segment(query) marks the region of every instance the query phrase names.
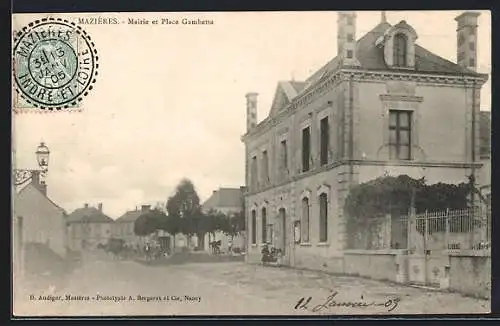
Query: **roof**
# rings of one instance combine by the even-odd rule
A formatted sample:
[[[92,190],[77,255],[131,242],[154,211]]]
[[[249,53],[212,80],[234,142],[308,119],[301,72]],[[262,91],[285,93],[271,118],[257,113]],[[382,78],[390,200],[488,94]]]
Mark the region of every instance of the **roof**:
[[[89,223],[112,223],[114,220],[96,208],[92,207],[86,207],[82,208],[79,208],[72,212],[67,218],[67,222],[74,223],[88,222]]]
[[[242,207],[243,193],[242,189],[238,188],[220,188],[212,193],[212,195],[201,205],[204,210],[212,209]]]
[[[391,68],[385,63],[384,54],[384,48],[376,45],[378,39],[384,36],[389,29],[394,26],[386,22],[381,22],[359,39],[356,46],[356,55],[360,65],[359,69],[382,71],[397,71],[397,69]],[[414,72],[421,73],[437,73],[447,75],[453,75],[462,74],[476,76],[483,76],[481,74],[461,66],[453,62],[443,58],[433,53],[419,45],[415,43],[415,66]],[[286,82],[293,83],[298,87],[294,87],[297,93],[294,97],[303,91],[312,87],[324,78],[339,69],[341,61],[340,57],[336,56],[319,69],[303,82]],[[279,82],[278,87],[283,87],[283,82]]]
[[[144,212],[140,210],[135,210],[131,211],[128,211],[116,220],[114,221],[117,222],[135,222]]]
[[[30,182],[25,186],[23,188],[16,192],[16,196],[20,196],[23,193],[30,190],[33,190],[37,192],[41,195],[49,202],[64,213],[65,215],[66,213],[66,212],[63,208],[58,205],[53,201],[45,194],[38,189],[34,184]]]
[[[479,118],[480,129],[479,133],[480,151],[480,156],[485,156],[490,157],[491,147],[490,145],[491,141],[491,111],[481,111]]]
[[[272,104],[269,115],[272,116],[276,114],[285,107],[303,90],[306,85],[306,82],[290,81],[280,81],[277,86]]]

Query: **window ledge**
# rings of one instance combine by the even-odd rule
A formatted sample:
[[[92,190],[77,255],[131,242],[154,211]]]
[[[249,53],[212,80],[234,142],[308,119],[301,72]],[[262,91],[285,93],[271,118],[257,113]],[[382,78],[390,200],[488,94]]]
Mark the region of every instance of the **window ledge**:
[[[308,247],[312,246],[312,244],[308,242],[303,242],[305,243],[300,243],[299,245],[304,247]]]
[[[321,247],[328,247],[330,244],[327,242],[320,242],[316,244],[318,245],[316,246]]]
[[[257,244],[251,244],[251,247],[257,247]]]
[[[407,94],[381,94],[380,97],[382,101],[398,101],[419,102],[423,102],[423,98],[422,96],[418,96]],[[414,109],[412,108],[401,108],[401,110],[410,111],[414,111]]]

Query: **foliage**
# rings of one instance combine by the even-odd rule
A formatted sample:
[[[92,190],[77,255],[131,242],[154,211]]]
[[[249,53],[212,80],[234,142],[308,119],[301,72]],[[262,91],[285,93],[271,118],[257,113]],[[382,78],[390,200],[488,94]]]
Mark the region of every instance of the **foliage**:
[[[408,214],[413,204],[417,214],[429,212],[460,209],[464,209],[468,207],[468,197],[472,192],[478,193],[473,185],[473,178],[468,180],[457,185],[453,184],[439,183],[431,185],[427,185],[424,179],[414,179],[406,175],[401,175],[396,177],[389,176],[380,178],[358,185],[351,190],[345,202],[345,210],[351,225],[355,222],[358,226],[364,222],[368,223],[370,219],[383,216],[390,214],[395,216]],[[439,231],[443,228],[445,224],[436,224],[430,231]],[[423,223],[417,223],[417,228],[422,233],[425,227]],[[468,230],[460,228],[460,232],[465,232]]]
[[[350,218],[359,219],[363,219],[382,216],[386,214],[407,214],[410,210],[413,194],[416,212],[433,211],[449,209],[462,209],[467,207],[467,196],[470,192],[470,187],[469,183],[462,183],[458,185],[441,183],[430,185],[426,185],[424,179],[413,179],[406,175],[401,175],[396,177],[389,176],[376,179],[359,185],[353,188],[346,199],[345,205],[346,213]]]
[[[166,219],[166,215],[161,211],[156,209],[145,213],[138,217],[134,223],[134,232],[136,235],[143,236],[149,235],[157,230],[161,228],[161,223]]]
[[[124,250],[125,242],[123,239],[115,238],[109,238],[107,244],[106,242],[105,250],[114,254],[117,255],[123,251]]]
[[[166,206],[168,216],[162,228],[171,234],[182,233],[189,236],[199,233],[198,225],[200,224],[201,210],[200,200],[198,195],[192,182],[187,179],[183,179],[176,188],[175,194],[168,199]]]
[[[236,235],[245,229],[245,220],[244,211],[233,216],[229,216],[217,211],[213,210],[203,213],[201,207],[199,197],[192,182],[188,179],[183,179],[176,188],[175,194],[168,198],[166,205],[167,214],[165,214],[155,222],[143,222],[145,231],[149,231],[149,227],[156,225],[156,228],[164,230],[173,235],[180,233],[184,234],[188,236],[197,235],[199,239],[203,239],[205,234],[209,233],[213,234],[219,231],[229,235]]]
[[[158,225],[158,228],[167,232],[170,234],[175,236],[176,234],[181,233],[181,222],[182,222],[180,217],[176,215],[166,215],[164,219],[162,219]]]
[[[229,235],[234,236],[239,234],[243,231],[245,230],[245,218],[244,211],[242,211],[230,217],[228,217],[228,226],[226,230],[224,232]]]
[[[182,218],[189,217],[198,213],[200,209],[200,200],[192,182],[187,179],[183,179],[176,188],[175,194],[168,199],[166,207],[169,216],[178,216]]]
[[[213,210],[211,210],[204,214],[204,217],[203,226],[207,233],[211,233],[213,234],[216,232],[221,231],[223,232],[228,229],[227,224],[227,216],[220,212],[212,209]]]

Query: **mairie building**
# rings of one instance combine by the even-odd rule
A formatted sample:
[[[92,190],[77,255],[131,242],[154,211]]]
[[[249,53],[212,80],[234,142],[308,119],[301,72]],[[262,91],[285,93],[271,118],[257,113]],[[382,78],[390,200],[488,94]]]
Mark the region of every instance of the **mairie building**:
[[[383,12],[379,24],[359,39],[356,35],[356,12],[339,12],[338,16],[337,55],[304,81],[281,81],[277,83],[274,99],[268,117],[257,123],[257,93],[247,93],[247,131],[242,137],[245,147],[246,183],[245,204],[247,227],[247,262],[260,262],[262,244],[270,243],[284,252],[282,264],[293,266],[342,272],[343,256],[347,241],[343,205],[351,187],[387,174],[394,175],[406,174],[414,178],[424,178],[431,184],[436,182],[457,183],[467,181],[466,176],[472,173],[479,177],[482,166],[479,141],[480,91],[488,76],[477,72],[477,45],[478,13],[466,12],[456,17],[457,61],[452,62],[433,53],[418,43],[418,33],[409,22],[402,20],[394,25],[389,24]]]

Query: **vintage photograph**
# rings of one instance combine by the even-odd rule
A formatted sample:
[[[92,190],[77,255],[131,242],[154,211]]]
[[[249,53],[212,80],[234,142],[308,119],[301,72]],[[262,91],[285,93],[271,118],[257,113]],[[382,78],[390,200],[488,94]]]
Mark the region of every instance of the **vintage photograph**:
[[[386,11],[60,13],[12,14],[12,296],[14,317],[51,316],[147,316],[270,315],[291,316],[480,314],[491,312],[491,12],[485,11]]]

